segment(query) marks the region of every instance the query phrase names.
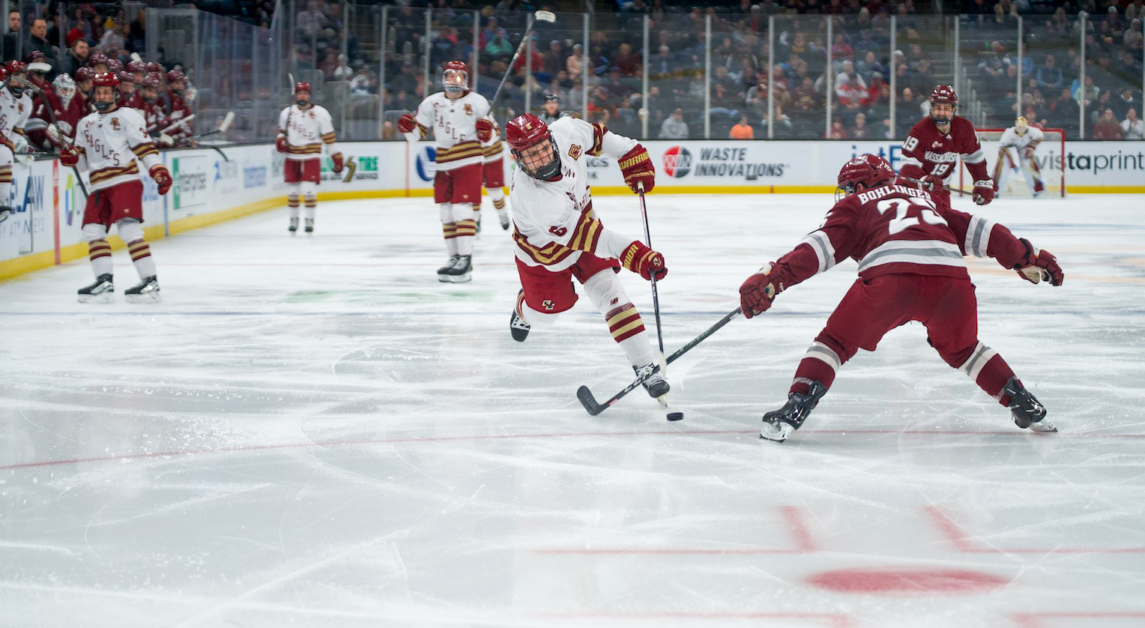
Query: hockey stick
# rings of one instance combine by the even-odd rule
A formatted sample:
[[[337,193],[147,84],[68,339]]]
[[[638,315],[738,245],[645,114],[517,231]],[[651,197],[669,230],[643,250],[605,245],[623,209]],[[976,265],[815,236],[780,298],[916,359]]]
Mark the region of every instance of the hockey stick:
[[[658,298],[657,283],[655,276],[651,274],[651,288],[653,297],[655,318],[656,322],[660,355],[663,357],[664,351],[664,346],[662,336],[660,310]],[[641,181],[638,186],[642,219],[648,248],[652,250],[652,245],[650,237],[650,231],[643,183]]]
[[[350,156],[345,165],[346,173],[342,179],[342,183],[348,183],[352,180],[354,175],[356,172],[357,164],[354,156]]]
[[[51,104],[45,97],[43,101],[52,125],[56,127],[58,132],[59,126]],[[77,166],[72,166],[71,168],[76,177],[79,186],[85,198],[89,196]],[[61,132],[60,139],[64,144],[70,148],[72,144],[66,141],[66,139]],[[33,84],[29,83],[36,92],[42,91]]]
[[[540,10],[535,12],[531,17],[523,38],[516,50],[490,102],[491,107],[496,105],[497,100],[508,77],[512,73],[512,69],[520,54],[524,46],[526,46],[530,35],[537,21],[550,23],[554,23],[556,19],[555,14],[549,11]]]
[[[188,139],[195,140],[212,135],[226,132],[233,121],[235,116],[234,111],[228,111],[219,127],[216,129],[190,138]]]
[[[581,386],[576,393],[578,399],[590,415],[596,416],[614,404],[620,399],[639,386],[654,373],[658,372],[660,367],[658,365],[643,377],[639,377],[624,389],[602,404],[597,402],[587,386]],[[725,316],[710,328],[682,347],[666,359],[666,364],[670,364],[679,358],[720,329],[737,316],[743,312],[738,308]]]

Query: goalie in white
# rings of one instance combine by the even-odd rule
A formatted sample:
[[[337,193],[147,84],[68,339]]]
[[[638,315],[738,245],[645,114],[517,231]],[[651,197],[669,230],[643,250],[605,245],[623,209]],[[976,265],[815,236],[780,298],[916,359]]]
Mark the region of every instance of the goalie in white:
[[[1013,127],[1006,129],[1001,137],[998,156],[993,177],[996,195],[1000,196],[1006,185],[1006,180],[1013,171],[1019,171],[1023,174],[1034,197],[1038,197],[1045,188],[1039,165],[1036,158],[1036,148],[1044,140],[1044,133],[1040,128],[1029,126],[1025,117],[1019,117]]]

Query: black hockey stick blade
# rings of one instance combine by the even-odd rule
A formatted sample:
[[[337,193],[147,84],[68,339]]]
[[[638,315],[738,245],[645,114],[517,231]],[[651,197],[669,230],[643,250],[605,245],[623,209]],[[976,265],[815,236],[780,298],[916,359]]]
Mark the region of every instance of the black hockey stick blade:
[[[606,406],[601,406],[595,399],[588,387],[582,385],[577,391],[577,397],[582,405],[591,416],[597,416],[606,409]]]

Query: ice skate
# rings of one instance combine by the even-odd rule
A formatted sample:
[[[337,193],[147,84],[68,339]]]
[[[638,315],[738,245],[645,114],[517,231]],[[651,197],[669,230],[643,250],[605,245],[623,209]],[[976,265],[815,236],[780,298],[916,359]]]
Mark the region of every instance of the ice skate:
[[[1003,388],[1003,393],[1011,398],[1008,406],[1011,410],[1014,423],[1020,428],[1038,432],[1048,433],[1057,432],[1057,428],[1053,423],[1046,420],[1047,410],[1021,383],[1016,377],[1012,377]]]
[[[114,293],[113,276],[110,274],[102,274],[97,277],[94,283],[78,290],[78,301],[82,303],[110,303],[114,302]]]
[[[8,206],[0,206],[0,223],[3,223],[9,217],[12,212],[12,208]]]
[[[482,216],[478,211],[476,221],[476,233],[479,234],[481,233],[482,225]]]
[[[437,269],[437,273],[439,281],[444,282],[449,282],[450,280],[448,274],[451,267],[456,263],[460,256],[458,255],[452,255],[445,265]]]
[[[156,276],[150,276],[143,279],[140,283],[124,292],[125,300],[130,303],[142,303],[157,302],[161,301],[160,288]]]
[[[526,339],[531,329],[531,325],[521,316],[520,311],[524,301],[524,291],[520,290],[517,300],[517,304],[511,314],[510,329],[511,335],[514,340],[518,342],[524,342]]]
[[[305,225],[304,230],[307,235],[313,234],[314,229],[314,218],[305,218]]]
[[[291,217],[288,229],[288,231],[291,235],[295,235],[298,229],[299,223],[299,217]]]
[[[766,413],[763,417],[764,427],[761,431],[760,438],[777,442],[783,442],[795,430],[799,428],[807,417],[827,391],[819,382],[811,382],[808,394],[790,393],[786,404],[778,410]]]
[[[670,390],[670,385],[660,372],[658,363],[651,363],[640,367],[633,366],[633,369],[639,379],[647,376],[642,383],[642,385],[651,397],[658,400],[662,405],[667,406],[667,400],[666,396]]]
[[[498,210],[498,218],[501,226],[503,230],[508,231],[510,227],[510,221],[508,211],[504,210]]]
[[[449,268],[445,276],[445,281],[456,283],[462,283],[471,281],[471,255],[459,255]]]

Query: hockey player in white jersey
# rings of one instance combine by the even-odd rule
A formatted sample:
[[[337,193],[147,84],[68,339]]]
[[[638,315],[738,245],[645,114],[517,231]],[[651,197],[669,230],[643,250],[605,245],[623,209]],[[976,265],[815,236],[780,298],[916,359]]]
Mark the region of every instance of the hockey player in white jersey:
[[[579,300],[571,280],[579,280],[585,293],[602,314],[615,341],[621,346],[638,376],[653,373],[643,384],[651,396],[657,399],[668,393],[669,384],[657,370],[656,357],[640,315],[616,275],[622,266],[648,280],[665,278],[667,270],[663,256],[640,242],[607,229],[594,214],[588,178],[588,156],[606,155],[617,159],[627,183],[634,192],[653,190],[655,172],[646,149],[634,140],[611,133],[605,126],[571,118],[558,119],[551,127],[532,114],[524,114],[507,123],[505,135],[517,163],[512,182],[515,254],[522,287],[509,323],[512,338],[522,343],[532,329],[546,329]]]
[[[279,131],[276,140],[276,151],[285,154],[284,177],[289,189],[287,197],[290,214],[289,232],[293,236],[298,230],[300,196],[306,207],[305,224],[305,234],[313,233],[317,202],[317,189],[321,176],[321,161],[323,145],[331,159],[333,172],[338,175],[344,168],[343,154],[335,146],[336,137],[330,114],[326,109],[311,102],[311,85],[307,82],[298,82],[294,87],[295,103],[284,109],[279,116]]]
[[[4,81],[4,88],[0,90],[0,223],[4,222],[13,211],[9,205],[10,189],[13,178],[13,167],[16,155],[22,155],[28,153],[28,143],[25,133],[24,126],[32,112],[33,102],[27,91],[28,87],[27,69],[24,63],[17,61],[10,61],[0,69],[0,81]]]
[[[1038,163],[1035,157],[1037,146],[1044,140],[1044,133],[1040,128],[1029,126],[1025,117],[1018,117],[1014,126],[1005,130],[1000,140],[998,157],[994,173],[995,193],[1005,189],[1006,180],[1013,171],[1019,171],[1023,174],[1035,198],[1045,189]]]
[[[172,179],[166,167],[161,163],[156,146],[146,132],[143,116],[133,108],[117,109],[119,78],[113,73],[103,73],[93,78],[93,104],[97,111],[84,117],[78,124],[74,145],[66,145],[61,149],[60,160],[63,165],[88,170],[90,183],[82,226],[96,282],[78,291],[79,302],[110,302],[114,300],[111,248],[106,239],[111,225],[115,224],[121,239],[126,243],[141,282],[124,293],[128,302],[153,302],[161,300],[155,263],[143,233],[143,187],[137,162],[141,161],[156,184],[160,195],[165,195],[172,187]]]
[[[510,222],[504,190],[505,182],[504,171],[505,167],[504,156],[504,150],[499,131],[494,122],[494,130],[492,138],[486,142],[482,142],[484,156],[483,173],[484,186],[490,198],[498,216],[499,223],[503,230],[509,230]],[[476,216],[477,230],[480,231],[481,223],[480,219],[481,201],[480,196],[473,204],[474,211]]]
[[[476,223],[472,205],[479,202],[483,177],[484,151],[482,144],[492,140],[494,128],[488,101],[482,96],[468,89],[468,67],[463,61],[446,62],[443,74],[444,91],[425,98],[414,114],[405,114],[399,119],[398,129],[409,142],[416,142],[433,130],[436,144],[434,191],[434,202],[438,205],[449,262],[437,271],[439,282],[466,282],[471,280],[473,244],[476,234]]]

